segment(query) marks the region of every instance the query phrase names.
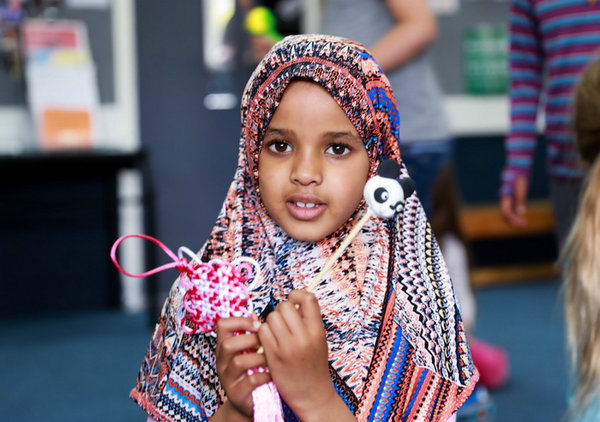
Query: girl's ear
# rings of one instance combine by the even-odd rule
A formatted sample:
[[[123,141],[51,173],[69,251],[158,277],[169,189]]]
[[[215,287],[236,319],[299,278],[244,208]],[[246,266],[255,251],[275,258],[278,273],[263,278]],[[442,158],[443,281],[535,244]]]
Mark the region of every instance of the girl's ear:
[[[399,182],[403,190],[404,196],[405,199],[412,195],[412,194],[416,189],[416,185],[413,179],[409,178],[403,178],[399,180]]]
[[[378,167],[377,172],[379,176],[394,179],[398,178],[400,174],[400,165],[394,160],[389,159],[381,162]]]

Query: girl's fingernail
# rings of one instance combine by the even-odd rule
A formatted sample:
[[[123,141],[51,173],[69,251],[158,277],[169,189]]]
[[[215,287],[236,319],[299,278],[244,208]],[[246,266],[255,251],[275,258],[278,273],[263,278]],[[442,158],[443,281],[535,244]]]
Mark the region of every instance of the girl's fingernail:
[[[254,329],[257,330],[260,328],[261,324],[259,321],[254,321],[253,326]]]

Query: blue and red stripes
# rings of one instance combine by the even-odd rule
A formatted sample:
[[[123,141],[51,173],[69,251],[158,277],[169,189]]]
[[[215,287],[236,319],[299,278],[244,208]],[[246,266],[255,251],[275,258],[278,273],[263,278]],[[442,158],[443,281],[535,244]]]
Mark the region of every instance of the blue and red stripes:
[[[551,178],[576,178],[581,176],[571,130],[570,112],[573,90],[583,69],[597,53],[600,46],[600,4],[590,3],[586,0],[513,0],[511,4],[510,21],[510,32],[511,36],[510,55],[511,84],[510,95],[511,112],[510,117],[511,125],[506,144],[506,162],[502,177],[501,195],[508,195],[512,193],[513,182],[518,174],[529,178],[538,132],[536,124],[539,106],[543,104],[545,115],[545,134],[548,147],[548,168]]]

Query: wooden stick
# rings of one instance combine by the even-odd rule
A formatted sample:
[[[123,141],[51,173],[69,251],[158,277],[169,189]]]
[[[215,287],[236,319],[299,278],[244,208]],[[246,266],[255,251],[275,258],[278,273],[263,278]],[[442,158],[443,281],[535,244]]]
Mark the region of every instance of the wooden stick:
[[[372,215],[368,209],[367,211],[344,240],[340,246],[335,252],[328,260],[324,266],[321,270],[306,289],[306,290],[310,292],[321,282],[323,278],[337,260],[352,241],[367,221]]]

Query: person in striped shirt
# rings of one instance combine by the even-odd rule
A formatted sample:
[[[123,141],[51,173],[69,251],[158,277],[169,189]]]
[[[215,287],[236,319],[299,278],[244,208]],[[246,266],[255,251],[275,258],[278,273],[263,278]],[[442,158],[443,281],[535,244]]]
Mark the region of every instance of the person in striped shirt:
[[[516,226],[525,226],[527,222],[525,215],[531,169],[537,138],[537,117],[543,103],[545,113],[545,134],[548,172],[555,219],[555,231],[559,246],[564,242],[575,214],[584,170],[573,140],[570,118],[570,103],[574,87],[583,69],[597,53],[600,43],[600,3],[596,0],[511,0],[510,19],[510,130],[505,142],[506,160],[501,179],[500,199],[502,213],[509,222]]]

